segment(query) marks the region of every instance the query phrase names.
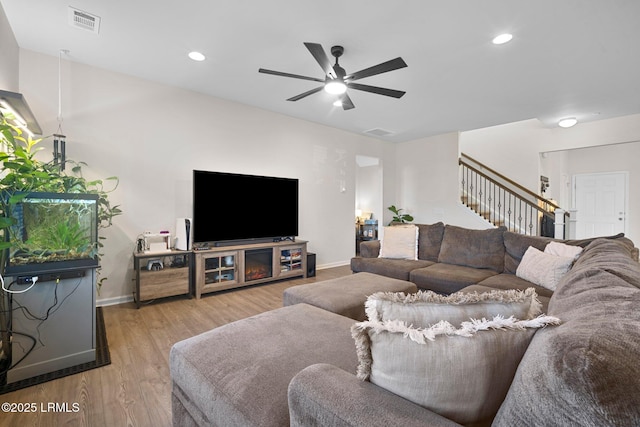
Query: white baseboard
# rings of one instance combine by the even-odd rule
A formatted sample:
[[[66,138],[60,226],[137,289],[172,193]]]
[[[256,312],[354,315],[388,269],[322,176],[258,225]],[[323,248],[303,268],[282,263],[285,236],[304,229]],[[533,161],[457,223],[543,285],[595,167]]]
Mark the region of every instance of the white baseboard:
[[[350,265],[350,260],[346,261],[341,261],[333,263],[325,264],[318,266],[317,267],[318,270],[326,269],[330,268],[343,266],[348,265]]]
[[[96,306],[105,306],[116,305],[131,302],[133,301],[133,296],[131,295],[129,296],[122,296],[109,298],[97,299],[96,304]]]

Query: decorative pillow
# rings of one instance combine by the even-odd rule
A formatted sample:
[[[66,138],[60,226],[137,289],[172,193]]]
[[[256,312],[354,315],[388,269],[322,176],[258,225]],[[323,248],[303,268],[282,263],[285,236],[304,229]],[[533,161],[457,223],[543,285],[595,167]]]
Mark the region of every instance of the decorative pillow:
[[[570,269],[573,263],[574,259],[565,257],[551,255],[543,252],[533,247],[529,247],[525,253],[516,271],[516,276],[533,283],[551,290],[555,291],[557,285],[560,280]]]
[[[553,241],[548,243],[543,252],[551,255],[577,259],[582,252],[583,248],[579,246],[568,245],[563,243]]]
[[[549,237],[545,237],[524,235],[520,233],[505,231],[503,236],[505,249],[504,272],[512,274],[515,274],[518,266],[527,249],[531,246],[543,251],[548,243],[554,239]]]
[[[414,327],[425,328],[444,320],[454,325],[458,325],[470,319],[492,318],[498,315],[506,317],[512,316],[519,319],[531,319],[541,314],[541,305],[534,288],[529,288],[524,291],[520,290],[494,290],[487,292],[457,292],[446,296],[430,291],[419,291],[410,295],[402,292],[378,292],[368,297],[365,303],[365,310],[369,321],[401,320]]]
[[[560,319],[546,315],[525,321],[497,316],[490,320],[463,322],[458,329],[446,321],[442,321],[431,327],[422,329],[410,327],[404,322],[395,320],[386,322],[368,321],[354,324],[351,329],[356,345],[359,362],[357,373],[359,379],[366,380],[458,423],[466,425],[490,425],[506,395],[519,363],[537,328],[558,324]]]
[[[381,244],[379,258],[385,258],[408,259],[414,260],[418,259],[417,254],[418,228],[414,225],[403,225],[399,226],[385,226],[383,238]]]
[[[499,272],[503,272],[505,251],[503,236],[506,229],[505,227],[477,230],[469,229],[450,225],[446,225],[440,250],[438,257],[438,262],[482,269],[489,269]]]

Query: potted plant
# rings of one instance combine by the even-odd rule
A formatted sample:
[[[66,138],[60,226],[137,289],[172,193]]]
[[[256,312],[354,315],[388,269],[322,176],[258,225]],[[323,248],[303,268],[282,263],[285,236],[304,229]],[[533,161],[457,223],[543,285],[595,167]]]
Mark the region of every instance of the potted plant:
[[[399,208],[398,208],[394,205],[392,205],[387,208],[394,214],[394,215],[390,224],[391,225],[395,224],[408,223],[414,220],[414,218],[409,214],[405,214],[401,213],[403,209]]]

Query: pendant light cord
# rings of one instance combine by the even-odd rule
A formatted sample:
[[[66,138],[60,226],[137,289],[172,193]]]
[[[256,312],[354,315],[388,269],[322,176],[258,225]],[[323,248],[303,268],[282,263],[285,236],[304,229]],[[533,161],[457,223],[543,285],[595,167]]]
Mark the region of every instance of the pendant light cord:
[[[62,115],[62,96],[61,73],[61,62],[63,53],[68,55],[69,51],[64,49],[59,50],[58,71],[58,114],[57,118],[58,124],[58,129],[57,134],[63,134],[62,129],[63,116]]]

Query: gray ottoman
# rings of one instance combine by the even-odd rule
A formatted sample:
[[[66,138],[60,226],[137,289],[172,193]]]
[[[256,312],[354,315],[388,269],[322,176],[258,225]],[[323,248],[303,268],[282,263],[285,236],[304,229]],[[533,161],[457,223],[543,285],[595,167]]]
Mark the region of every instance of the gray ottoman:
[[[357,359],[355,344],[350,332],[354,320],[305,304],[298,304],[293,306],[280,308],[228,324],[177,343],[171,348],[169,364],[172,381],[172,414],[174,426],[229,426],[248,427],[289,426],[289,417],[287,391],[289,382],[300,370],[317,363],[328,363],[355,374]]]
[[[364,303],[369,295],[378,292],[397,292],[414,293],[418,291],[416,285],[410,282],[365,272],[361,272],[339,278],[320,282],[294,286],[285,290],[283,296],[283,305],[288,306],[300,303],[305,303],[360,321],[366,320]]]

